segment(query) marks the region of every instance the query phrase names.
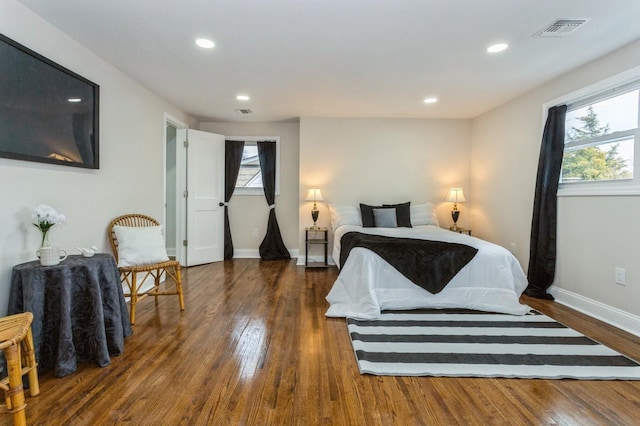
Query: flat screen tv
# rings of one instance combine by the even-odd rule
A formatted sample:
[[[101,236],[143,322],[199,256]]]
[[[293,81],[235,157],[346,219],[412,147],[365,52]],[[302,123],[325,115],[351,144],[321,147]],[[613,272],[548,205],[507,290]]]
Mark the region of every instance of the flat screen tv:
[[[55,63],[22,45],[0,34],[0,157],[94,169],[99,169],[99,86],[60,65]]]

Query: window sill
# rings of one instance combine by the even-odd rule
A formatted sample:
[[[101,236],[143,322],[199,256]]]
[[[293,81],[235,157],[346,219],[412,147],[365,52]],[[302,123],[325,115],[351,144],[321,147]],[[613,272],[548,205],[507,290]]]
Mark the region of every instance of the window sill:
[[[570,184],[560,184],[557,194],[558,197],[585,196],[636,196],[640,195],[640,185],[630,182],[609,183],[605,182],[591,182],[593,183],[578,184],[574,183]]]
[[[254,196],[259,195],[264,196],[264,192],[262,188],[250,189],[243,189],[241,190],[237,188],[234,191],[233,196],[239,195],[240,196]]]

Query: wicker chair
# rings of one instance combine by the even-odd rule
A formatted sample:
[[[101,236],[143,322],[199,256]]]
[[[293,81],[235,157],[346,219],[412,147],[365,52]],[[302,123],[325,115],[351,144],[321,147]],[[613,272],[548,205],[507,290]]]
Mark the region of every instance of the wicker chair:
[[[5,406],[2,406],[2,411],[12,413],[14,425],[26,425],[25,401],[22,376],[28,373],[30,395],[35,396],[39,394],[39,383],[31,327],[33,316],[31,311],[0,318],[0,348],[3,352],[6,360],[8,376],[0,381],[0,387],[5,391]]]
[[[125,292],[125,297],[130,297],[130,322],[133,326],[135,322],[136,305],[140,300],[149,295],[155,296],[157,304],[157,296],[174,295],[178,296],[181,311],[185,309],[181,278],[181,271],[179,262],[175,260],[170,260],[165,262],[147,265],[129,266],[119,267],[122,282],[127,284],[129,292]],[[112,220],[108,227],[108,237],[117,263],[118,260],[118,241],[114,230],[114,226],[138,227],[159,226],[159,222],[153,218],[142,214],[126,214],[118,217]],[[167,280],[170,278],[175,282],[175,291],[160,291],[161,279],[164,275]],[[153,287],[145,291],[141,291],[141,284],[145,282],[149,277],[153,277],[154,282]],[[140,280],[139,274],[144,274]]]

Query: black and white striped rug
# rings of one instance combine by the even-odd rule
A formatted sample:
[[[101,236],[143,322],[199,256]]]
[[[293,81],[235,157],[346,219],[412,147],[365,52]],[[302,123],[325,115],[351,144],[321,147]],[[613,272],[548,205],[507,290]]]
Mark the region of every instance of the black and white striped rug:
[[[535,311],[525,316],[517,316],[458,310],[426,310],[384,312],[379,320],[367,320],[347,319],[348,328],[361,374],[408,376],[448,376],[558,379],[565,378],[598,380],[640,380],[640,364]]]

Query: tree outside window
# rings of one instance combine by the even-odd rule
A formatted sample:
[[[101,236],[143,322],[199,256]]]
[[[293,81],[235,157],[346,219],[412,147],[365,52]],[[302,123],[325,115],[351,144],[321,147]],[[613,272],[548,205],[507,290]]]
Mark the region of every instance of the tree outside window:
[[[604,181],[633,179],[633,170],[635,135],[638,125],[638,89],[620,95],[611,97],[571,110],[567,113],[565,141],[565,149],[563,161],[561,182],[566,183],[590,181]],[[605,118],[606,122],[602,123],[601,117]]]

